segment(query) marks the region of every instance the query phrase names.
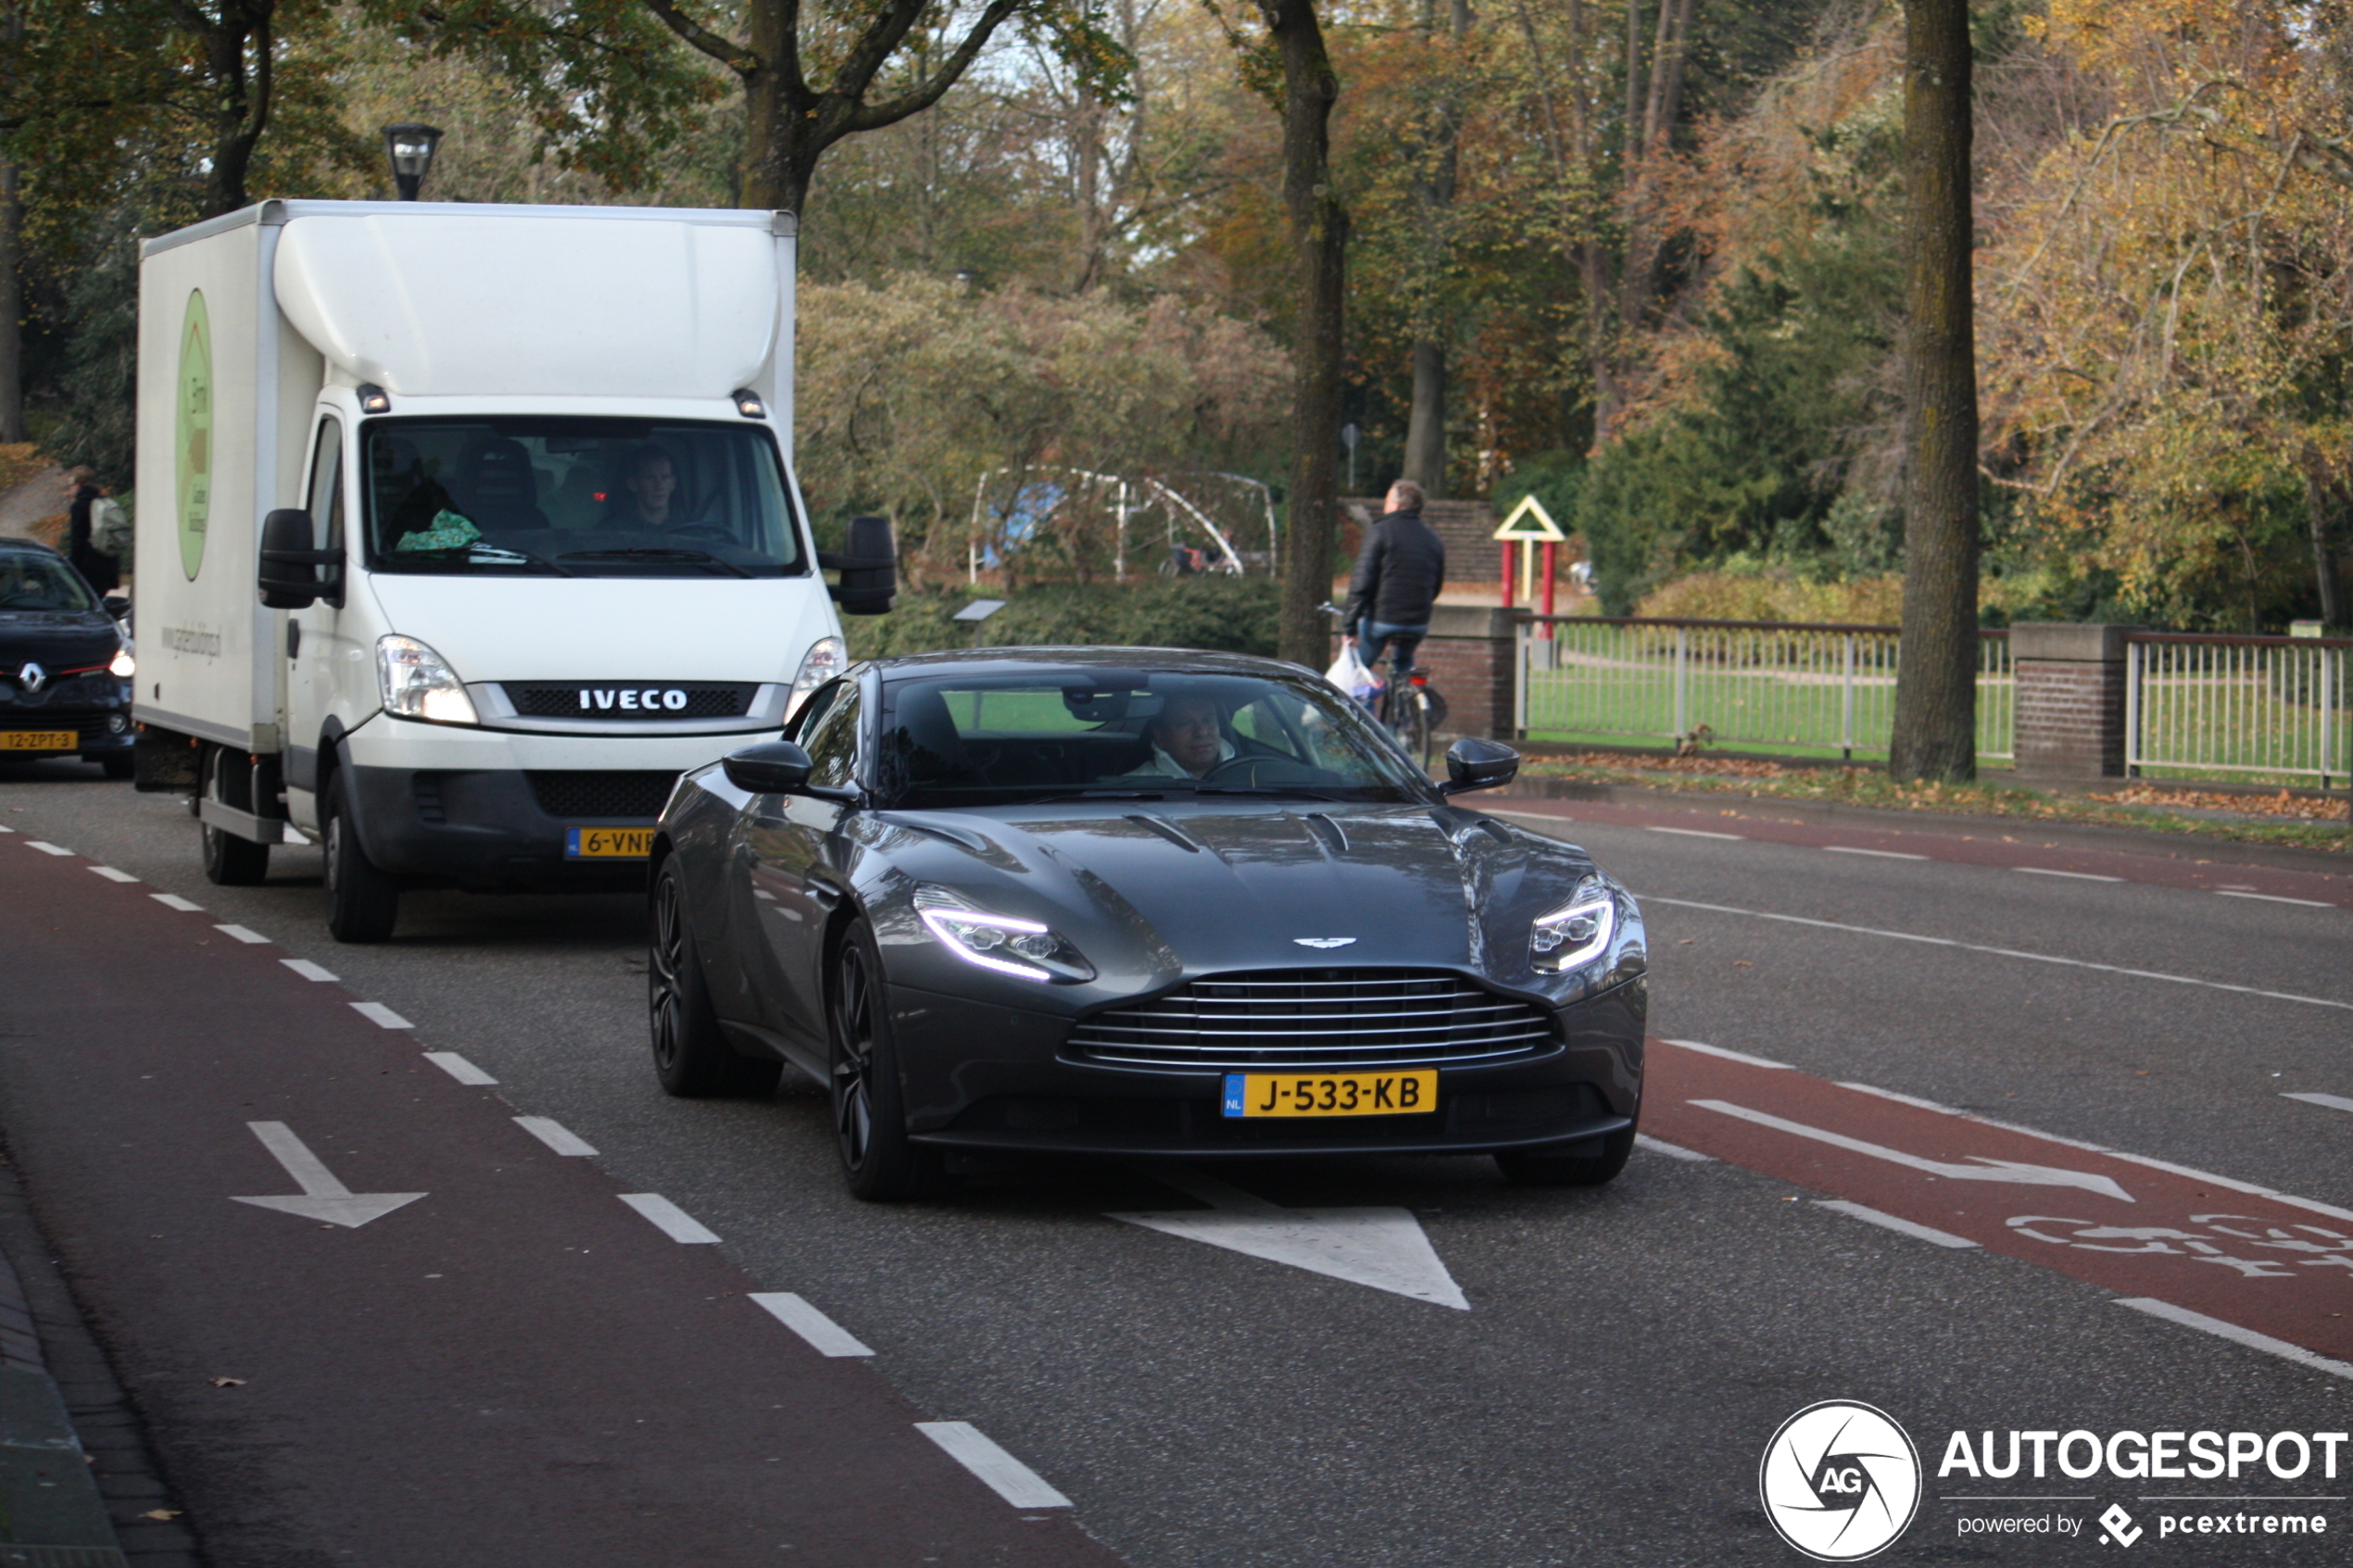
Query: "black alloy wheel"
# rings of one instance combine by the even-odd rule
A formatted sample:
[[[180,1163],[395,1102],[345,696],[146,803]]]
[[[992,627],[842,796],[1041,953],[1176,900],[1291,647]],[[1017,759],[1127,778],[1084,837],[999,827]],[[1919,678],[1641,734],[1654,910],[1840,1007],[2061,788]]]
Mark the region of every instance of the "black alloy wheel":
[[[266,880],[271,846],[251,841],[200,820],[199,824],[203,866],[208,880],[218,886],[258,885]],[[202,760],[201,793],[203,799],[231,809],[251,812],[251,766],[245,757],[217,746],[208,746]]]
[[[1636,1131],[1630,1126],[1617,1133],[1565,1146],[1580,1149],[1598,1144],[1598,1153],[1562,1154],[1541,1148],[1499,1152],[1493,1157],[1506,1180],[1516,1185],[1555,1187],[1601,1186],[1620,1175],[1635,1145]]]
[[[656,875],[648,908],[648,1014],[651,1049],[658,1079],[667,1093],[681,1098],[704,1098],[726,1095],[762,1096],[773,1092],[781,1079],[781,1061],[740,1056],[731,1048],[718,1021],[687,920],[681,875],[675,859],[665,861]]]
[[[939,1149],[913,1143],[907,1134],[903,1100],[884,994],[878,950],[870,929],[862,921],[847,931],[837,949],[831,1010],[831,1099],[837,1148],[851,1195],[870,1202],[896,1202],[937,1193],[945,1183],[945,1160]]]
[[[339,771],[332,778],[324,797],[322,833],[325,884],[329,897],[328,928],[336,941],[347,944],[371,944],[388,940],[396,922],[399,898],[398,881],[369,860],[351,822],[347,784]]]

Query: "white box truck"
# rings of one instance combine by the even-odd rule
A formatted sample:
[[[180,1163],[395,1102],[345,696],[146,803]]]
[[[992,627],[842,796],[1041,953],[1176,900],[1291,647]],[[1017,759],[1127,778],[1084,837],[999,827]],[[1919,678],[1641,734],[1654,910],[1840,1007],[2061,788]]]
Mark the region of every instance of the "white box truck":
[[[402,888],[605,889],[641,883],[652,825],[677,776],[780,726],[793,705],[847,662],[833,599],[852,614],[887,609],[896,578],[887,523],[858,519],[843,558],[819,558],[789,466],[795,226],[789,213],[274,200],[149,241],[142,259],[138,389],[138,787],[190,795],[214,882],[259,882],[272,844],[306,837],[323,847],[332,933],[346,942],[389,935]]]

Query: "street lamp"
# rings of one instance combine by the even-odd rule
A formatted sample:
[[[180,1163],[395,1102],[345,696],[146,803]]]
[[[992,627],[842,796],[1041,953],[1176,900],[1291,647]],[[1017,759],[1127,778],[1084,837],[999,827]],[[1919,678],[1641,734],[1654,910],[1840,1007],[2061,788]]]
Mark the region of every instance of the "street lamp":
[[[430,167],[443,133],[438,128],[413,122],[404,122],[386,127],[384,133],[400,200],[418,201],[419,191]]]

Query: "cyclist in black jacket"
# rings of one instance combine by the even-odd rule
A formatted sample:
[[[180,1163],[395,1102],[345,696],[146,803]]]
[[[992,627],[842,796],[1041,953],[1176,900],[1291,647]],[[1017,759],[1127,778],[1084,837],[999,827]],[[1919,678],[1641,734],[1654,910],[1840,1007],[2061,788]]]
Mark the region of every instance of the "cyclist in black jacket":
[[[1414,482],[1400,480],[1390,487],[1385,499],[1385,513],[1367,529],[1351,583],[1350,594],[1341,624],[1357,648],[1358,657],[1368,668],[1379,659],[1385,646],[1392,649],[1392,671],[1410,667],[1419,644],[1428,633],[1432,608],[1445,583],[1444,543],[1420,518],[1426,492]]]

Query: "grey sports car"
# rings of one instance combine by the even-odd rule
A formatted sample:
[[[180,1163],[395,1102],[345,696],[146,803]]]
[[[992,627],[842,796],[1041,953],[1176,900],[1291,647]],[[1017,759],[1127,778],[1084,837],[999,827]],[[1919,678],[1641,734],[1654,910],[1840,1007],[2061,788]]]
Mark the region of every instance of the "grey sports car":
[[[672,1094],[768,1093],[787,1063],[830,1086],[840,1162],[858,1197],[890,1201],[937,1189],[951,1150],[1195,1156],[1488,1152],[1516,1182],[1585,1185],[1611,1180],[1629,1155],[1641,1098],[1646,997],[1644,930],[1633,898],[1580,850],[1450,804],[1450,797],[1509,781],[1518,756],[1492,741],[1458,741],[1436,786],[1360,706],[1300,667],[1252,658],[1151,649],[1019,648],[863,662],[810,696],[784,734],[681,779],[661,820],[651,852],[649,997],[654,1065]]]

